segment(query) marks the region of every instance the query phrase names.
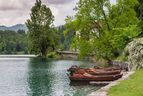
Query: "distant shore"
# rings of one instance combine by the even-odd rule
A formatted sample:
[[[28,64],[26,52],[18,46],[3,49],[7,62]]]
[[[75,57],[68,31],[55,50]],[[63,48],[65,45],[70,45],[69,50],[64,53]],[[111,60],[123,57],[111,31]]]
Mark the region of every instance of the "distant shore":
[[[0,58],[29,58],[38,57],[35,55],[26,54],[24,55],[0,55]]]

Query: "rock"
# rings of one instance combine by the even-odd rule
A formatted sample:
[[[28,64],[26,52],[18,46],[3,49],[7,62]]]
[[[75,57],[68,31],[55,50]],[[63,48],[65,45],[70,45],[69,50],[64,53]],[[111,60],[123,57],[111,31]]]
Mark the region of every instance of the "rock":
[[[128,54],[128,59],[130,68],[134,70],[135,69],[143,68],[143,38],[137,38],[139,39],[135,39],[127,45],[126,50],[126,51]]]

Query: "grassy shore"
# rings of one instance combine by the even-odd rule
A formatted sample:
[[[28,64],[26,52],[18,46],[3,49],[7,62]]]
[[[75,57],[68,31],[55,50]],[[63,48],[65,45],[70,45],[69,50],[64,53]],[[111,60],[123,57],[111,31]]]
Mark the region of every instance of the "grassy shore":
[[[143,70],[139,70],[137,71],[127,80],[123,81],[118,85],[114,86],[110,89],[108,93],[109,95],[107,96],[143,96]]]

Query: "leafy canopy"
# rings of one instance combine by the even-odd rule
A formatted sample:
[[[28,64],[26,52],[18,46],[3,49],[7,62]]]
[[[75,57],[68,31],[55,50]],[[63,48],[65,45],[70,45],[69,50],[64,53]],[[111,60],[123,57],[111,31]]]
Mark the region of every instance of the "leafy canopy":
[[[88,55],[89,54],[95,54],[97,58],[102,58],[111,61],[111,59],[115,58],[120,55],[128,42],[130,41],[140,33],[140,31],[137,27],[137,25],[139,21],[136,15],[134,8],[138,3],[138,1],[136,0],[118,0],[115,5],[111,4],[110,0],[80,0],[75,9],[77,12],[74,19],[72,18],[67,18],[66,22],[66,29],[65,33],[70,32],[70,30],[74,30],[76,35],[75,36],[76,40],[74,39],[73,45],[77,44],[76,47],[80,52],[80,57],[83,57]]]
[[[51,10],[46,5],[42,4],[41,0],[36,0],[36,2],[34,6],[32,7],[30,16],[31,18],[27,20],[26,24],[29,30],[28,34],[29,42],[29,47],[31,52],[39,55],[44,57],[46,56],[48,51],[55,46],[56,42],[56,30],[53,28],[52,23],[53,25],[54,16],[52,14]]]

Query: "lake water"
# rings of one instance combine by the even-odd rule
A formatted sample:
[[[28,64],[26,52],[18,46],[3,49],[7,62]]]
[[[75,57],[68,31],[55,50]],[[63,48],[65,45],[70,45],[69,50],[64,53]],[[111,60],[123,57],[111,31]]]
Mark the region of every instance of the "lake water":
[[[39,58],[32,59],[24,58],[1,58],[0,61],[0,96],[85,96],[91,92],[96,90],[100,88],[100,87],[95,86],[91,85],[85,85],[77,84],[71,85],[66,70],[73,65],[78,65],[84,67],[86,67],[92,65],[88,62],[84,61],[80,61],[62,60],[43,60]]]

